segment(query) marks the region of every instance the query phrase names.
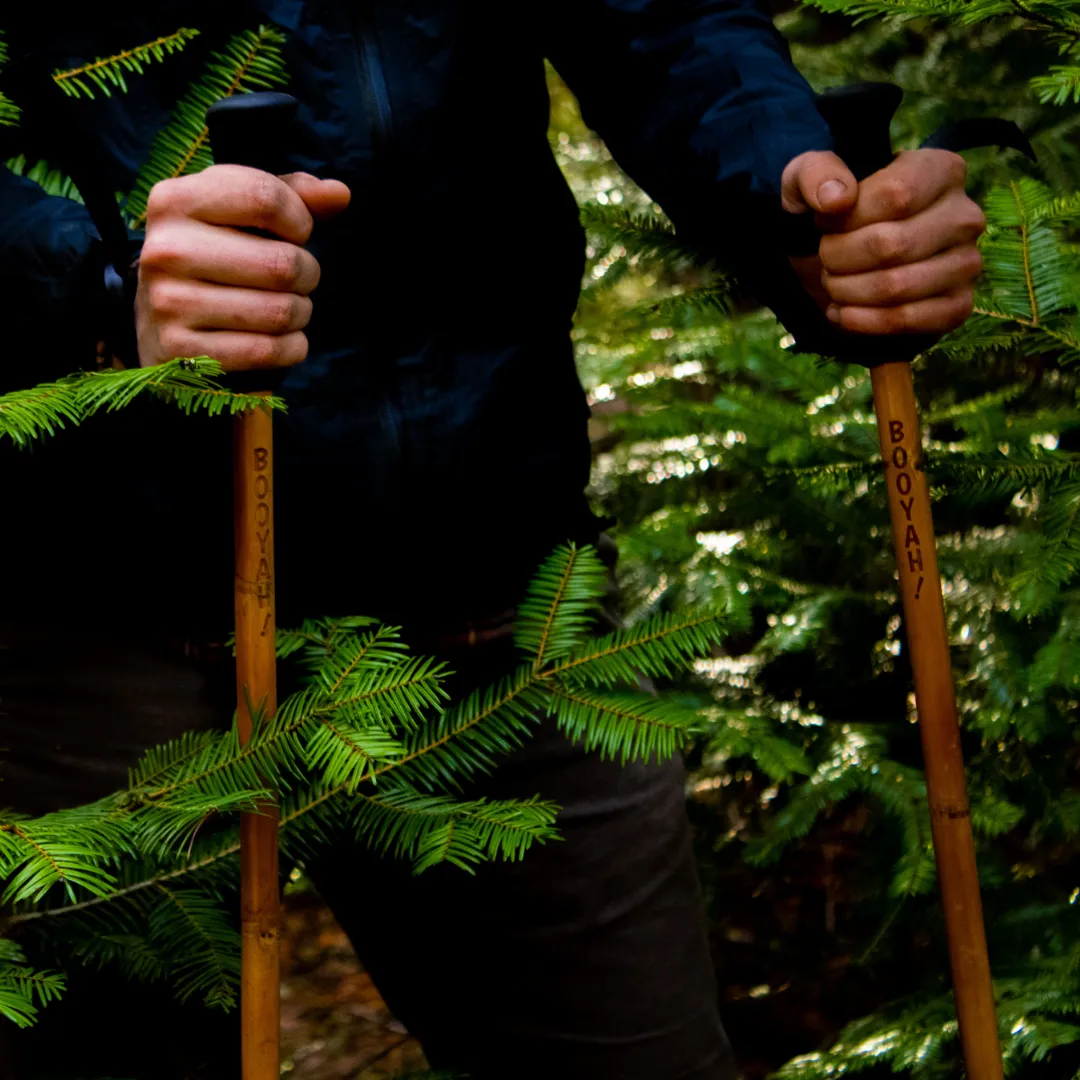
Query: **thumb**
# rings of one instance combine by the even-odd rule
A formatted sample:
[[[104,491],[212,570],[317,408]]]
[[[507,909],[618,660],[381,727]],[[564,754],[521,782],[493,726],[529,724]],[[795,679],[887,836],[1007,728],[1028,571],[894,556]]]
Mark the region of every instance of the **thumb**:
[[[282,176],[281,179],[299,195],[315,219],[324,219],[334,217],[348,206],[351,198],[350,189],[341,181],[334,179],[321,179],[306,173],[299,172]]]
[[[782,177],[781,194],[783,208],[792,213],[800,213],[808,210],[827,215],[845,214],[855,206],[858,184],[853,174],[836,154],[826,151],[809,151],[793,159],[786,167]]]

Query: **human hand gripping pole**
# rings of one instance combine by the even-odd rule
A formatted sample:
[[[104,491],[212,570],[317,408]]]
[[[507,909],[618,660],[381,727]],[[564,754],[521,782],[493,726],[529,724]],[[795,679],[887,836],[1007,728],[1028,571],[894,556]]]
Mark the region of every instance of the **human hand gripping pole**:
[[[276,711],[276,690],[272,415],[268,407],[253,407],[234,418],[234,523],[235,569],[234,585],[238,724],[242,743],[251,739],[254,712],[265,722]],[[278,1080],[280,1035],[280,906],[278,852],[278,812],[276,803],[268,802],[257,812],[241,815],[241,1080]],[[246,165],[277,174],[287,171],[281,157],[283,136],[294,119],[297,102],[280,92],[239,95],[221,100],[208,110],[207,121],[216,163]],[[251,390],[259,396],[269,397],[267,372],[234,375],[230,381],[254,382],[264,388]]]
[[[935,857],[944,913],[961,1043],[968,1080],[1001,1080],[1003,1072],[975,855],[930,504],[910,365],[910,361],[931,339],[911,337],[906,353],[903,338],[849,335],[847,341],[865,344],[865,365],[871,368],[872,389],[885,474],[907,641],[913,673],[928,792]],[[833,132],[837,154],[860,181],[893,161],[889,124],[902,96],[898,86],[871,82],[823,93],[817,106]],[[998,142],[1031,151],[1019,130],[1003,121],[983,120],[945,128],[926,144],[956,150]]]

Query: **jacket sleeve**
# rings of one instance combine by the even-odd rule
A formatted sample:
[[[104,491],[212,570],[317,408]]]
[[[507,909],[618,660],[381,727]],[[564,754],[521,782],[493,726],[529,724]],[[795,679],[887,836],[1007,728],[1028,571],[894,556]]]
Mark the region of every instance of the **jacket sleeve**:
[[[72,200],[48,195],[35,183],[0,165],[0,303],[5,335],[4,359],[0,361],[0,388],[24,387],[89,364],[93,357],[93,312],[103,266],[96,231],[84,206]]]
[[[602,136],[620,165],[662,206],[680,232],[733,266],[803,342],[816,333],[834,333],[801,287],[784,254],[780,182],[786,163],[804,151],[833,149],[831,133],[816,109],[813,90],[793,66],[786,41],[751,0],[567,0],[562,6],[553,4],[547,55],[581,101],[584,119]]]

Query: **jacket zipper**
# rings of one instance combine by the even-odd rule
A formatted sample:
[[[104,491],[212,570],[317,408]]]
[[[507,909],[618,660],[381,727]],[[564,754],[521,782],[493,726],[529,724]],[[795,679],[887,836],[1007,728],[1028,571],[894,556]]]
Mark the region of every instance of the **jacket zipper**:
[[[355,13],[352,27],[358,55],[362,93],[367,104],[372,127],[374,150],[382,150],[389,143],[393,130],[392,108],[384,69],[377,44],[371,31],[365,25],[365,19],[358,5],[365,0],[353,0]]]

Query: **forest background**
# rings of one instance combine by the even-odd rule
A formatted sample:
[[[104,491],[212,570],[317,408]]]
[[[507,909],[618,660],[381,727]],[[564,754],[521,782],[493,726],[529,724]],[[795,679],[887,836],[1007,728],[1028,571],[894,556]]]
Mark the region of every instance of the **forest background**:
[[[726,607],[736,629],[674,689],[700,716],[687,783],[725,1019],[748,1077],[910,1076],[926,1079],[961,1076],[914,714],[866,371],[792,353],[788,336],[737,284],[738,265],[718,266],[678,241],[651,200],[620,172],[553,71],[551,146],[581,205],[589,234],[589,261],[574,333],[581,376],[593,406],[594,506],[613,519],[628,621]],[[969,152],[970,189],[989,215],[977,316],[915,365],[945,591],[1002,1032],[1010,1077],[1080,1077],[1080,899],[1078,754],[1080,482],[1076,363],[1080,358],[1080,281],[1076,242],[1080,179],[1080,5],[1016,0],[819,0],[818,6],[772,7],[800,68],[818,89],[865,79],[889,79],[906,91],[893,131],[897,146],[915,146],[948,118],[993,115],[1016,119],[1032,137],[1038,164],[994,150]],[[529,244],[527,206],[512,234]],[[498,138],[484,140],[496,182]]]

